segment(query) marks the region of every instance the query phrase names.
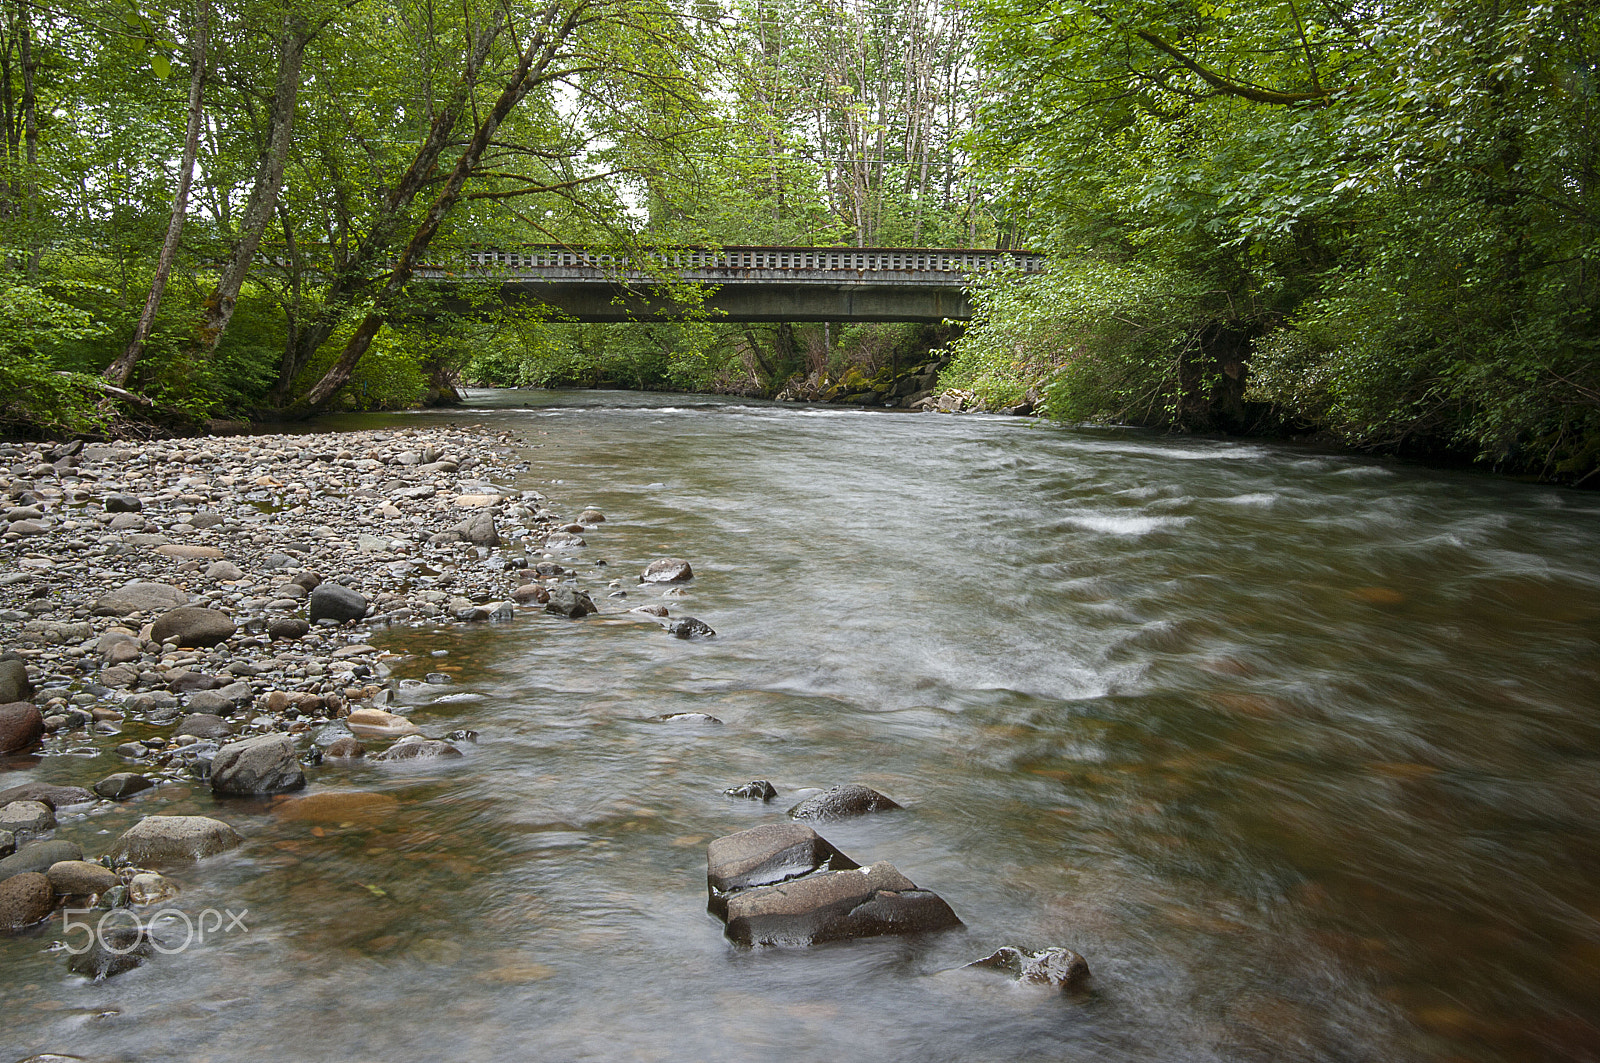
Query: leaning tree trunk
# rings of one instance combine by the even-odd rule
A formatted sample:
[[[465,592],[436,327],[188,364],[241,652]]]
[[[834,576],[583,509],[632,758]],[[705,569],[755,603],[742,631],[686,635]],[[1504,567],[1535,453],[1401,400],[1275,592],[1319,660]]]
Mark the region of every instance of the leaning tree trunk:
[[[172,212],[147,300],[131,341],[122,353],[103,373],[107,381],[118,386],[126,384],[149,336],[176,254],[186,212],[201,131],[210,11],[209,0],[196,0],[195,20],[191,33],[191,74],[186,135]]]
[[[506,117],[544,76],[564,42],[574,34],[583,21],[581,4],[555,26],[539,30],[523,50],[521,58],[498,99],[478,126],[443,187],[429,207],[374,302],[374,309],[366,315],[334,364],[290,411],[292,417],[309,417],[324,409],[348,380],[381,328],[450,210],[456,205],[466,184]]]
[[[495,40],[506,27],[505,15],[498,12],[493,20],[479,30],[461,78],[448,102],[437,112],[410,165],[391,190],[364,241],[336,275],[323,295],[319,312],[298,329],[298,335],[286,347],[271,398],[274,406],[286,406],[296,378],[311,358],[344,321],[351,308],[368,290],[368,273],[378,262],[380,253],[387,252],[416,197],[435,173],[440,157],[451,141],[458,121],[470,103],[472,91]],[[281,416],[277,411],[270,411],[270,416]]]
[[[269,120],[268,138],[241,221],[237,240],[214,289],[203,304],[198,346],[203,355],[215,351],[232,317],[242,286],[274,211],[283,180],[291,140],[304,50],[315,32],[298,26],[287,26],[279,42],[279,67]]]

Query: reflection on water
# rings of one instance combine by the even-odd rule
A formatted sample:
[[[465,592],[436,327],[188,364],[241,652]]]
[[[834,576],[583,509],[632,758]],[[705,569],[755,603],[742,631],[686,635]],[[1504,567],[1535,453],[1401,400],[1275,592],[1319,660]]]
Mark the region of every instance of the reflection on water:
[[[658,598],[630,578],[654,555],[689,557],[698,577],[670,607],[712,623],[717,639],[684,643],[626,616],[569,622],[530,613],[505,626],[388,631],[372,640],[413,654],[399,674],[452,671],[454,685],[408,690],[409,713],[429,731],[470,726],[483,736],[460,762],[319,769],[310,792],[357,790],[387,797],[218,804],[207,792],[161,790],[165,810],[222,814],[247,837],[243,849],[181,874],[183,908],[249,908],[249,927],[94,988],[68,975],[47,931],[0,941],[7,1048],[135,1059],[309,1059],[974,1060],[1544,1060],[1597,1058],[1600,1044],[1600,502],[1594,496],[1266,446],[1036,427],[994,419],[910,416],[601,393],[495,393],[462,413],[387,417],[411,425],[446,416],[514,432],[529,447],[526,480],[567,513],[594,504],[609,517],[574,566],[610,612]],[[824,834],[857,860],[888,860],[951,902],[968,926],[944,936],[749,953],[731,948],[704,909],[704,846],[712,837],[780,817],[797,789],[853,780],[884,790],[910,811],[827,826]],[[1069,945],[1090,959],[1093,991],[1065,999],[949,971],[1002,945]],[[148,798],[62,828],[93,850],[152,805]],[[83,783],[115,770],[111,755],[50,761],[38,775]],[[771,807],[724,798],[722,787],[769,778],[784,796]],[[722,728],[659,722],[682,710],[715,714]],[[630,597],[604,599],[605,581],[621,577]]]

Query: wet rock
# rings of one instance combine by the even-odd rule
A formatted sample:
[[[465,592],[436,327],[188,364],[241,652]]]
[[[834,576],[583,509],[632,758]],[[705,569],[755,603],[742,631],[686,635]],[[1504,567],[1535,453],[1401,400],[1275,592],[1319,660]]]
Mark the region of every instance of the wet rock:
[[[541,604],[549,600],[549,591],[543,586],[537,583],[520,585],[512,593],[512,599],[516,602],[523,604],[537,603]]]
[[[630,612],[647,615],[659,618],[666,618],[669,614],[669,610],[665,606],[657,604],[649,604],[631,609]]]
[[[677,558],[660,558],[649,563],[640,575],[640,581],[646,583],[666,583],[687,581],[693,577],[692,569],[687,561]]]
[[[45,874],[56,894],[79,896],[99,895],[119,884],[119,878],[115,873],[99,864],[81,860],[66,860],[52,864]]]
[[[899,809],[903,807],[877,791],[861,785],[851,784],[833,788],[823,793],[807,798],[789,810],[790,817],[797,820],[824,821],[855,816],[880,811]]]
[[[19,659],[0,660],[0,704],[14,703],[25,700],[33,694],[34,686],[30,680],[24,662]]]
[[[550,589],[548,601],[544,612],[555,615],[575,619],[599,612],[589,595],[572,587],[561,586]]]
[[[858,865],[808,827],[793,823],[766,824],[711,841],[707,849],[708,909],[722,918],[726,918],[728,897],[743,890],[775,884],[820,871],[857,869]]]
[[[0,858],[9,856],[16,851],[16,839],[14,834],[8,831],[0,831]]]
[[[270,637],[274,639],[296,640],[303,637],[310,631],[310,625],[306,620],[290,617],[280,617],[272,620],[268,623],[267,630]]]
[[[305,775],[298,761],[294,740],[287,734],[275,733],[242,740],[222,747],[212,759],[211,782],[213,792],[221,794],[245,795],[278,793],[299,789],[305,785]]]
[[[1069,990],[1079,988],[1090,978],[1090,969],[1083,957],[1069,949],[1053,947],[1030,953],[1007,945],[986,958],[966,964],[964,968],[994,970],[1010,974],[1017,981],[1025,984],[1044,985]]]
[[[108,922],[108,926],[96,934],[86,950],[72,957],[68,965],[70,972],[90,979],[96,983],[138,967],[153,954],[153,941],[143,927],[119,922],[114,924]]]
[[[240,845],[243,839],[227,823],[208,817],[155,815],[146,817],[123,833],[108,851],[113,860],[148,867],[158,867],[195,861],[231,850]]]
[[[690,617],[682,617],[669,622],[666,626],[666,631],[674,637],[681,639],[686,639],[715,636],[716,632],[708,625],[696,618]]]
[[[723,793],[727,796],[765,802],[771,801],[777,797],[777,792],[774,786],[768,780],[754,780],[740,786],[724,789]]]
[[[552,561],[542,561],[534,565],[533,571],[538,575],[542,577],[550,577],[562,575],[565,571],[564,567]]]
[[[37,707],[30,702],[19,701],[0,705],[0,754],[16,753],[29,749],[41,740],[45,732],[42,715]]]
[[[469,729],[458,729],[450,732],[445,736],[445,740],[453,743],[458,742],[465,742],[476,744],[479,738],[479,732]]]
[[[369,708],[360,708],[352,711],[345,722],[352,733],[359,736],[379,738],[396,738],[418,733],[419,729],[413,722],[402,716],[379,709]]]
[[[26,783],[0,792],[0,804],[6,804],[18,800],[40,801],[48,805],[53,809],[59,809],[75,805],[91,803],[95,800],[95,795],[87,789],[74,786],[64,786],[42,783]]]
[[[884,935],[929,932],[957,927],[962,923],[940,896],[919,888],[885,861],[864,869],[820,872],[782,883],[744,890],[728,897],[726,935],[737,944],[798,946]]]
[[[157,642],[172,641],[183,647],[210,647],[226,641],[235,634],[235,623],[229,615],[219,610],[186,606],[173,609],[161,615],[152,626],[151,637]]]
[[[208,713],[194,713],[184,718],[173,732],[172,736],[189,735],[202,739],[223,739],[231,736],[233,732],[229,724],[219,716]]]
[[[51,807],[41,802],[23,800],[9,803],[0,808],[0,830],[11,831],[15,836],[36,835],[55,829],[56,818]]]
[[[400,815],[400,801],[390,794],[361,791],[323,791],[302,797],[285,800],[274,808],[274,814],[281,819],[288,821],[378,826],[391,823]]]
[[[586,508],[578,517],[579,523],[589,525],[603,523],[606,519],[602,512],[593,508]]]
[[[137,612],[149,614],[163,612],[186,604],[189,598],[187,592],[169,584],[150,581],[133,581],[100,597],[92,608],[93,615],[125,617]]]
[[[353,736],[348,736],[338,739],[324,747],[324,756],[328,758],[341,759],[353,759],[365,756],[366,750],[363,744]]]
[[[368,757],[369,762],[394,762],[408,760],[452,758],[462,757],[461,751],[447,742],[413,736],[401,740],[383,752]]]
[[[363,619],[369,604],[365,596],[350,588],[337,584],[324,582],[317,585],[310,593],[309,614],[312,623],[325,618],[343,623]]]
[[[119,771],[94,784],[94,792],[104,798],[116,801],[124,800],[153,786],[152,780],[140,774]]]
[[[145,872],[132,877],[128,883],[127,894],[129,902],[135,906],[146,906],[162,902],[177,896],[180,891],[176,885],[165,877],[155,873]]]
[[[62,840],[43,840],[30,842],[19,847],[15,853],[0,860],[0,879],[8,878],[17,874],[32,872],[43,873],[51,866],[60,861],[82,859],[84,854],[80,845],[74,842]]]
[[[0,882],[0,930],[12,930],[34,925],[48,918],[55,907],[55,893],[46,875],[35,871],[14,874]]]
[[[102,504],[105,511],[109,513],[131,513],[140,512],[143,507],[142,501],[135,496],[124,494],[113,494],[105,497]]]
[[[722,725],[723,721],[709,714],[697,712],[682,712],[661,715],[656,718],[663,722],[711,725]]]
[[[545,542],[545,549],[554,552],[576,550],[587,546],[586,540],[575,534],[559,532],[549,535]]]

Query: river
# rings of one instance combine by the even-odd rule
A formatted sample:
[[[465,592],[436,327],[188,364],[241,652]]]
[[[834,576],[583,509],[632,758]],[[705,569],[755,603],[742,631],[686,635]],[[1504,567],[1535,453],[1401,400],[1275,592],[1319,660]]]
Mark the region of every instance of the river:
[[[340,425],[481,421],[529,440],[524,479],[567,513],[595,505],[608,517],[573,563],[607,614],[659,599],[634,578],[653,556],[683,556],[697,576],[669,606],[712,624],[714,640],[677,641],[631,619],[525,614],[506,624],[388,630],[371,641],[412,655],[396,674],[453,673],[452,700],[409,706],[423,727],[482,732],[467,760],[418,770],[354,768],[339,780],[397,796],[399,817],[323,828],[230,806],[248,845],[180,877],[185,908],[248,908],[248,926],[96,987],[70,976],[46,938],[6,940],[0,983],[7,1046],[125,1060],[695,1060],[718,1061],[1580,1060],[1600,1055],[1600,496],[1269,444],[1045,426],[997,417],[914,415],[604,392],[475,393],[467,411],[344,419]],[[918,939],[879,939],[800,950],[738,950],[705,911],[704,848],[712,838],[782,817],[799,789],[865,782],[907,808],[819,828],[858,862],[886,860],[951,903],[966,928]],[[1094,971],[1089,990],[1064,996],[953,969],[1005,945],[1072,947]],[[82,784],[113,770],[109,757],[43,765],[39,776]],[[782,794],[771,806],[722,796],[722,788],[768,778]],[[656,717],[679,711],[712,713],[722,727],[661,723]],[[216,802],[199,788],[163,810],[208,813]]]

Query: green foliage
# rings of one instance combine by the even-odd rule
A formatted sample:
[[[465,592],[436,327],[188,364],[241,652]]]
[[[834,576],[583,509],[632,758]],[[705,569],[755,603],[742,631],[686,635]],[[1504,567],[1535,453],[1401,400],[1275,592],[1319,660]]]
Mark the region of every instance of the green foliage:
[[[0,427],[13,433],[90,431],[104,421],[95,404],[101,395],[96,378],[58,368],[57,355],[62,346],[91,339],[103,331],[88,313],[8,272],[0,272]]]
[[[1600,11],[1576,0],[1501,5],[1478,0],[1448,6],[1420,0],[1364,8],[1267,0],[1225,7],[1205,3],[973,0],[983,16],[980,49],[994,91],[969,142],[1004,209],[1061,263],[1031,294],[996,288],[963,343],[947,381],[1001,397],[1047,371],[1055,414],[1200,428],[1238,422],[1248,397],[1297,430],[1320,430],[1360,447],[1463,454],[1514,469],[1581,479],[1600,467],[1600,372],[1595,312],[1600,300],[1600,142],[1592,134],[1600,113]]]

